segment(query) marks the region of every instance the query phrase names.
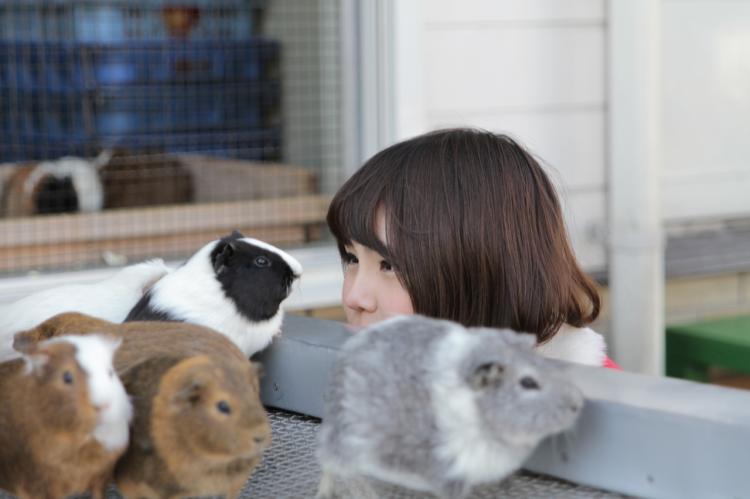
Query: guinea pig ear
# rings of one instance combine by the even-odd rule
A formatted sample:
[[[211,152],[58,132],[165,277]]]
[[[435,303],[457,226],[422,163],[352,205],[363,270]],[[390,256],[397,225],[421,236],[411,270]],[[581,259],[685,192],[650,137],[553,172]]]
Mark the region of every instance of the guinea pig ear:
[[[228,238],[233,240],[242,239],[246,237],[241,233],[241,232],[237,230],[233,230],[233,231]]]
[[[187,402],[191,404],[194,404],[199,401],[205,388],[205,383],[199,379],[189,379],[175,395],[175,400],[182,402]]]
[[[33,353],[26,354],[22,355],[25,363],[25,372],[28,374],[32,374],[36,376],[41,376],[44,372],[45,367],[48,363],[50,359],[49,355],[39,352],[34,349]]]
[[[471,387],[475,390],[481,390],[490,387],[496,387],[501,384],[504,371],[504,367],[502,364],[495,362],[490,362],[478,366],[471,375],[469,382]]]
[[[19,332],[14,335],[13,344],[13,349],[21,353],[28,354],[32,352],[35,348],[38,342],[35,334],[35,330],[30,330],[28,331],[23,331]]]
[[[228,266],[235,252],[235,247],[233,242],[224,240],[220,240],[214,249],[211,254],[212,264],[216,274],[221,274]]]
[[[192,404],[197,403],[201,398],[207,389],[208,383],[208,377],[206,372],[205,359],[201,356],[184,360],[176,366],[182,373],[177,385],[177,390],[174,397],[177,402],[186,402]]]

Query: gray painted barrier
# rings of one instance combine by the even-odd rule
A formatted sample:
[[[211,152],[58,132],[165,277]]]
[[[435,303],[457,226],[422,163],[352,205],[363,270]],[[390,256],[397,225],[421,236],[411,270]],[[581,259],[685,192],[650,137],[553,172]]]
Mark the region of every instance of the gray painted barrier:
[[[545,441],[523,468],[527,470],[610,491],[643,497],[666,498],[750,498],[750,392],[666,378],[646,376],[597,368],[570,365],[570,370],[574,380],[584,392],[587,402],[581,418],[574,431]],[[340,323],[287,315],[282,334],[257,359],[265,366],[260,395],[267,406],[322,418],[324,392],[340,346],[353,332]]]

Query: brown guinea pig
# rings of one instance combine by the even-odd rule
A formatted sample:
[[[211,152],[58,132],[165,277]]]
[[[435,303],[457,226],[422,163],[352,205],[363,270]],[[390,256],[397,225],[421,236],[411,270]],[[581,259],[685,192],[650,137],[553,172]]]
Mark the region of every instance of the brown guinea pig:
[[[178,158],[157,150],[144,150],[134,153],[121,149],[114,149],[108,161],[99,171],[104,193],[104,207],[107,209],[189,203],[193,196],[193,182],[191,173]]]
[[[195,325],[175,322],[136,322],[117,324],[76,313],[64,313],[51,318],[35,328],[16,335],[14,346],[21,348],[31,343],[75,331],[79,334],[101,333],[122,337],[122,344],[115,357],[115,367],[133,401],[135,412],[130,446],[115,470],[115,481],[126,497],[166,498],[192,496],[210,496],[237,497],[270,441],[270,427],[260,399],[257,369],[228,338],[210,329]]]
[[[131,394],[148,394],[135,400],[136,415],[133,427],[133,441],[116,470],[117,485],[126,497],[151,497],[155,498],[205,496],[237,497],[251,472],[260,461],[262,450],[269,444],[270,432],[265,412],[249,394],[258,394],[257,375],[247,360],[242,366],[234,360],[222,363],[207,355],[181,359],[170,357],[153,357],[135,366],[124,374],[127,389]]]
[[[62,498],[78,493],[91,492],[95,498],[104,497],[105,487],[111,478],[116,461],[125,451],[128,441],[128,430],[132,409],[122,384],[112,371],[112,356],[119,342],[96,335],[82,336],[65,336],[25,347],[23,357],[0,364],[0,488],[24,498]]]

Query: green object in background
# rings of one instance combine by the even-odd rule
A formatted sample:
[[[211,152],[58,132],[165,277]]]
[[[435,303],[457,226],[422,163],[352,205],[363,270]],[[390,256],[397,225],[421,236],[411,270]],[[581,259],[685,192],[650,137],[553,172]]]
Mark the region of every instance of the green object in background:
[[[697,381],[708,381],[708,367],[718,367],[750,374],[750,315],[744,315],[681,325],[670,326],[666,328],[666,376],[682,378]]]

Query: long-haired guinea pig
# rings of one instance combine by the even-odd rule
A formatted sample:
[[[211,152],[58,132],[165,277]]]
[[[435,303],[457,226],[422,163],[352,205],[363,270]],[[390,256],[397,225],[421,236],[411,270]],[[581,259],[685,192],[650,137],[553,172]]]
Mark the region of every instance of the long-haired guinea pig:
[[[417,490],[430,492],[442,498],[460,499],[466,497],[473,485],[500,480],[519,467],[543,438],[571,427],[583,407],[582,393],[566,379],[561,365],[533,353],[534,337],[507,330],[483,328],[466,328],[456,323],[418,316],[393,318],[363,330],[345,342],[333,372],[319,435],[319,459],[323,472],[318,497],[337,497],[345,490],[344,497],[370,497],[375,494],[371,485],[379,481]]]
[[[0,487],[23,498],[62,497],[89,492],[96,498],[104,497],[105,487],[111,479],[115,463],[127,448],[132,408],[120,379],[112,371],[112,357],[120,341],[97,335],[63,336],[39,343],[25,345],[24,357],[0,364]]]
[[[15,345],[19,348],[74,331],[83,334],[100,332],[123,339],[115,357],[115,367],[133,401],[135,412],[130,446],[115,470],[115,481],[126,497],[158,497],[213,496],[236,497],[270,442],[270,427],[259,397],[258,373],[254,364],[227,337],[204,327],[185,323],[147,321],[116,324],[76,313],[66,313],[53,317],[33,329],[16,334]]]
[[[210,242],[198,251],[181,266],[157,282],[132,310],[125,321],[149,320],[180,321],[202,325],[216,330],[230,338],[248,357],[266,347],[279,331],[283,317],[283,311],[280,306],[290,293],[292,284],[303,272],[299,262],[287,253],[267,243],[246,237],[236,231],[229,236]]]
[[[97,282],[69,284],[42,290],[11,303],[0,306],[0,361],[18,357],[18,352],[12,349],[13,334],[28,329],[57,314],[69,311],[75,311],[91,315],[114,322],[121,322],[149,288],[170,270],[160,258],[122,268],[112,276]]]

